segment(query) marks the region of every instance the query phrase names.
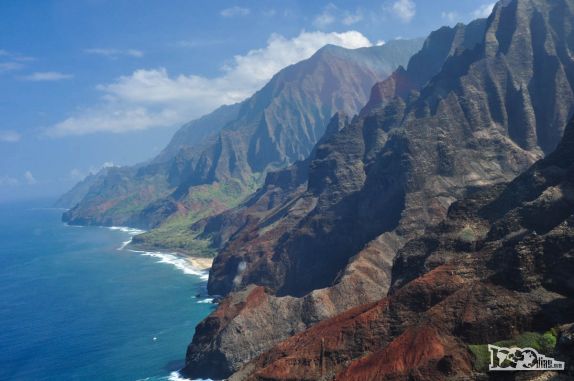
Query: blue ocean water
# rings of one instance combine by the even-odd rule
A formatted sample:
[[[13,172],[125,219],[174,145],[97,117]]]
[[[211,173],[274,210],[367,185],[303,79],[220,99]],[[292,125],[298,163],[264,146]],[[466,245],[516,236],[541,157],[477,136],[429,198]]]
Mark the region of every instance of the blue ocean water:
[[[193,335],[196,324],[213,309],[214,305],[194,296],[198,294],[205,295],[205,279],[173,257],[160,258],[118,249],[130,236],[125,231],[94,227],[69,227],[60,222],[62,210],[41,208],[45,202],[0,205],[0,381],[34,381],[103,380],[107,381],[166,380],[177,378],[174,372],[183,365],[186,347]]]

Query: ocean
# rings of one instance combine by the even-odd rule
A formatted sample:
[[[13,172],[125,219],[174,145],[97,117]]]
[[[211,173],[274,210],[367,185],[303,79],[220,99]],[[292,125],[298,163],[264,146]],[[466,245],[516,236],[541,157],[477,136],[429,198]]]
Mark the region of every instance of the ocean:
[[[70,227],[60,221],[62,210],[46,208],[45,202],[0,204],[0,381],[65,381],[72,380],[139,381],[176,380],[180,376],[175,372],[183,366],[187,344],[191,341],[196,325],[216,307],[206,298],[206,274],[188,266],[186,262],[174,256],[159,254],[147,255],[127,250],[124,245],[136,231],[95,227]]]

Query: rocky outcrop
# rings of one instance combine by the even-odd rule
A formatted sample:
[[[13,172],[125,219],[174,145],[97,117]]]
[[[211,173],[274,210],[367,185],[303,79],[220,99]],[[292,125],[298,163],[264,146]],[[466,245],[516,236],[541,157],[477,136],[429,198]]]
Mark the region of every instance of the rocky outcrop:
[[[246,365],[229,379],[234,380],[281,380],[294,379],[317,380],[422,380],[489,379],[478,365],[470,345],[483,345],[513,338],[525,332],[542,332],[557,327],[558,340],[552,355],[561,359],[571,359],[574,354],[572,343],[572,323],[574,319],[574,286],[571,275],[574,270],[574,124],[573,120],[557,150],[506,186],[500,185],[471,190],[465,199],[451,205],[447,219],[419,238],[409,242],[398,252],[393,269],[392,289],[388,296],[375,303],[363,305],[320,323],[278,344]],[[522,379],[519,373],[506,373],[506,380]],[[571,363],[563,376],[567,379],[574,374],[574,367]],[[552,371],[538,377],[552,377]]]
[[[296,190],[288,189],[286,196],[280,186],[266,186],[254,200],[229,213],[239,213],[244,223],[231,229],[232,234],[220,235],[218,242],[223,247],[210,272],[209,290],[234,300],[236,292],[252,285],[263,286],[271,298],[297,297],[302,302],[311,298],[318,301],[311,311],[320,311],[316,316],[321,319],[343,311],[321,306],[357,305],[365,301],[374,301],[387,294],[392,258],[403,245],[443,219],[451,203],[464,195],[466,188],[508,182],[557,145],[567,119],[574,110],[574,63],[571,52],[574,42],[569,30],[574,14],[573,1],[514,0],[499,3],[485,25],[480,43],[453,50],[440,69],[420,91],[409,91],[407,96],[390,92],[373,91],[373,100],[349,125],[319,144],[307,167],[307,180],[298,179]],[[204,376],[202,364],[212,359],[218,345],[230,332],[223,321],[218,331],[199,330],[188,353],[188,371],[193,376]],[[220,369],[237,369],[237,362],[227,360],[237,357],[232,349],[219,359]],[[251,345],[247,334],[235,342],[235,349]],[[315,323],[303,309],[298,321]],[[266,331],[276,329],[264,323],[252,329]],[[408,69],[400,69],[394,77],[408,78]],[[242,357],[245,362],[253,353]]]

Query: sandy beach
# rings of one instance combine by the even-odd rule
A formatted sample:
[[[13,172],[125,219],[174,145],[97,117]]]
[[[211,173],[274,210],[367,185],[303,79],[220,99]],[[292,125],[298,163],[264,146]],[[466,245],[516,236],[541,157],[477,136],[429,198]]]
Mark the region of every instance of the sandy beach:
[[[213,258],[196,257],[186,256],[182,256],[182,258],[186,260],[191,266],[199,270],[209,270],[211,267],[213,262]]]

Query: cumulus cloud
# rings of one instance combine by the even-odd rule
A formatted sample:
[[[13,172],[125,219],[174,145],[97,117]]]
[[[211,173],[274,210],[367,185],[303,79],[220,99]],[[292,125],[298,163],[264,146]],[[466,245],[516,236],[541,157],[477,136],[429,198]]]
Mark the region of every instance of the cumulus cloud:
[[[489,17],[493,10],[495,5],[495,3],[488,3],[490,4],[485,4],[476,9],[472,14],[473,18],[485,18]]]
[[[391,8],[394,14],[402,21],[407,23],[411,21],[414,17],[416,13],[416,4],[411,0],[397,0],[392,4]]]
[[[34,185],[38,182],[37,181],[33,175],[30,171],[26,171],[24,174],[24,178],[27,184],[30,185]]]
[[[241,7],[237,6],[233,6],[235,7],[232,7],[221,10],[220,15],[224,17],[230,18],[232,17],[245,16],[249,15],[252,11],[248,8]]]
[[[450,11],[446,12],[442,12],[441,17],[445,20],[450,24],[457,22],[460,20],[460,16],[457,12],[453,11]]]
[[[230,64],[223,67],[221,75],[211,78],[195,75],[170,75],[165,68],[137,70],[130,75],[120,77],[114,82],[97,86],[103,95],[101,104],[79,112],[49,128],[46,133],[51,136],[82,135],[99,132],[111,132],[118,133],[157,127],[173,126],[203,115],[221,105],[239,102],[251,95],[265,84],[273,75],[286,66],[308,58],[324,45],[331,44],[352,48],[371,46],[371,42],[359,32],[351,31],[342,33],[303,32],[291,40],[277,34],[271,35],[265,48],[252,50],[246,54],[235,56]]]
[[[106,57],[112,59],[116,59],[122,56],[140,58],[144,56],[144,54],[142,51],[135,49],[125,49],[125,50],[106,48],[92,48],[90,49],[84,49],[84,53],[88,54],[101,56]]]
[[[13,143],[20,141],[21,137],[21,136],[18,132],[11,130],[0,130],[0,142]]]
[[[37,81],[35,82],[44,81],[56,81],[65,80],[73,78],[73,75],[63,73],[59,72],[55,72],[49,71],[51,72],[35,72],[29,75],[21,77],[22,80],[29,81]]]

